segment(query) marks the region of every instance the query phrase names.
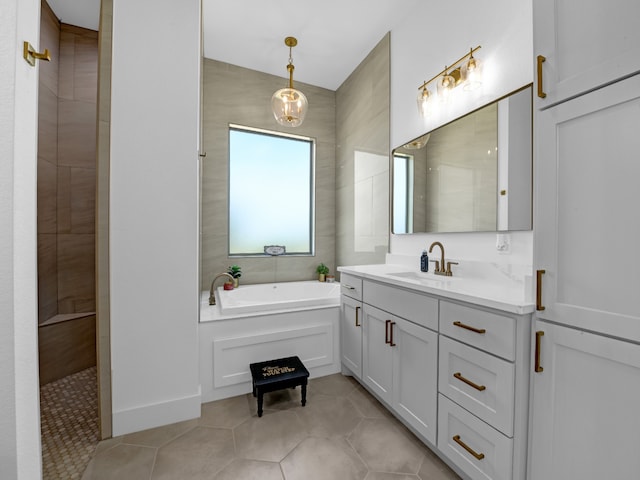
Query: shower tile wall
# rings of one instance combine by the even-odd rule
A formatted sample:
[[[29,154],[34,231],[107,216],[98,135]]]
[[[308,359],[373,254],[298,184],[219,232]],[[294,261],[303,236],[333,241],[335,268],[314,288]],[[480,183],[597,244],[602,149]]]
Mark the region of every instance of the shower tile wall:
[[[41,23],[41,46],[50,50],[53,61],[40,63],[38,168],[38,214],[39,324],[58,314],[95,311],[94,249],[95,217],[95,166],[97,71],[97,32],[59,23],[50,8],[43,1]]]

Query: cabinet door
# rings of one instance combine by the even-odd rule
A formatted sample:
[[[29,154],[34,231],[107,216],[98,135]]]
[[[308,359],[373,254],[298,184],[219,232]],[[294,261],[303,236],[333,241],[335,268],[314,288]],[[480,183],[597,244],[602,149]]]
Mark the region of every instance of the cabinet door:
[[[547,58],[542,65],[542,88],[546,94],[546,99],[535,96],[539,109],[588,91],[634,73],[640,71],[640,30],[637,24],[640,17],[640,2],[635,0],[537,0],[533,2],[534,24],[534,51],[536,56],[541,55]],[[535,80],[540,83],[540,77]]]
[[[363,308],[364,312],[363,323],[363,382],[383,400],[391,404],[393,351],[388,341],[389,324],[395,317],[383,311],[365,304]]]
[[[640,187],[640,133],[640,74],[537,113],[536,198],[534,239],[536,268],[546,272],[541,275],[542,295],[536,316],[576,327],[640,341],[640,249],[637,244],[640,233]]]
[[[343,295],[341,299],[341,360],[343,365],[347,368],[360,380],[362,373],[362,303],[358,301]]]
[[[569,328],[537,321],[535,330],[545,334],[539,338],[541,372],[532,373],[532,410],[530,434],[529,480],[565,479],[598,480],[605,478],[637,478],[640,471],[640,457],[637,451],[640,440],[640,416],[637,409],[640,404],[640,345],[625,342]]]
[[[437,333],[407,321],[397,318],[391,326],[392,339],[395,344],[393,348],[393,409],[430,442],[435,445],[436,441],[437,406],[437,348],[438,337]]]

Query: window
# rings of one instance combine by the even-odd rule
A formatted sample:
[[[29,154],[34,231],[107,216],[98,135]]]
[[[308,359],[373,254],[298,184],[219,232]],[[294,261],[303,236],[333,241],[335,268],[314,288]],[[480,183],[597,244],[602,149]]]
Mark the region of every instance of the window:
[[[286,249],[286,255],[313,255],[314,195],[314,164],[315,142],[310,138],[265,131],[232,125],[229,132],[229,255],[234,256],[263,255],[265,245],[283,245]]]
[[[393,234],[413,233],[413,156],[404,154],[395,153],[393,157]]]

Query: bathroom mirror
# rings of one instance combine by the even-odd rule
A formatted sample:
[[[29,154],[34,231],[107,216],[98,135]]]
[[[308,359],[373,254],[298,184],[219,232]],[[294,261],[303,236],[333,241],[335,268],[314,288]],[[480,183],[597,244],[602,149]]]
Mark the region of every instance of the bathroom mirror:
[[[423,135],[393,150],[392,159],[392,230],[394,234],[429,232],[465,232],[530,230],[532,226],[532,87],[529,85],[477,110]]]

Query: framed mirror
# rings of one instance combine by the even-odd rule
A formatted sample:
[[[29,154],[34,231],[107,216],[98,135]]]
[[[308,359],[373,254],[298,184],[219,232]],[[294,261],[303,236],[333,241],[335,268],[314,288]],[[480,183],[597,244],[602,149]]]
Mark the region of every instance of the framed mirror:
[[[529,85],[394,149],[392,153],[392,233],[397,234],[428,232],[468,232],[532,230],[532,87]]]

